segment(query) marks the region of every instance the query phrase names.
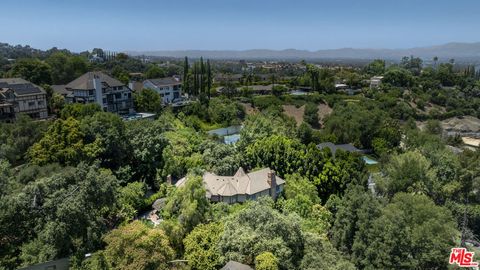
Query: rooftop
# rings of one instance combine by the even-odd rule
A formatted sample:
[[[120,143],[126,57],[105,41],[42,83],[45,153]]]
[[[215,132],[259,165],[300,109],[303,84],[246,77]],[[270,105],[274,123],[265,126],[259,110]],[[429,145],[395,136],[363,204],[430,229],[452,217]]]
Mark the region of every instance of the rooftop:
[[[40,87],[28,81],[21,78],[6,78],[4,79],[0,79],[0,89],[10,89],[18,96],[37,94],[45,94],[45,91]]]
[[[164,86],[175,85],[179,85],[181,84],[181,80],[179,78],[175,77],[166,77],[164,78],[148,79],[151,83],[159,87]]]
[[[330,142],[325,142],[317,145],[317,148],[321,150],[327,148],[331,149],[332,155],[336,155],[335,154],[338,149],[340,149],[347,152],[361,152],[363,151],[350,144],[340,144],[336,145]]]
[[[68,95],[72,93],[72,91],[66,89],[66,85],[51,85],[53,91],[58,94],[63,95]]]
[[[94,72],[88,72],[79,77],[66,85],[65,88],[69,89],[88,90],[95,89],[94,84],[94,80],[95,78],[99,78],[102,82],[103,83],[107,84],[109,87],[113,87],[124,86],[124,84],[118,80],[107,75],[102,72],[96,71]]]
[[[235,261],[230,261],[220,270],[252,270],[254,269],[249,266]]]
[[[207,192],[208,197],[220,195],[221,196],[232,196],[240,194],[252,195],[271,188],[268,179],[269,173],[275,173],[270,168],[266,168],[252,172],[246,173],[241,166],[233,176],[220,176],[213,173],[207,172],[204,174],[203,179]],[[277,186],[286,183],[283,179],[275,175],[276,182]],[[175,186],[180,187],[184,185],[186,181],[186,176],[177,182]]]

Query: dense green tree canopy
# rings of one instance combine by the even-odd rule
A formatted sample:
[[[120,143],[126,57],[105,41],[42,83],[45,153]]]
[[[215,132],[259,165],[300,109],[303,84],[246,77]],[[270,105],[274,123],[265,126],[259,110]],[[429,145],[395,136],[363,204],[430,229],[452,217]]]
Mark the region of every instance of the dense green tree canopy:
[[[392,196],[398,192],[413,192],[427,194],[432,194],[436,180],[435,177],[435,170],[432,166],[430,161],[419,152],[407,152],[392,158],[390,162],[387,164],[385,169],[386,175],[386,179],[379,179],[379,189]]]
[[[383,78],[382,82],[387,83],[393,86],[404,87],[408,87],[412,86],[414,78],[413,77],[411,73],[407,70],[400,68],[398,68],[394,67],[396,68],[391,68],[386,71]]]
[[[376,59],[365,66],[365,72],[369,74],[370,75],[381,75],[384,73],[385,69],[385,61],[380,59]]]
[[[357,269],[354,265],[343,256],[339,251],[334,248],[328,240],[321,236],[310,233],[305,234],[305,242],[304,255],[301,262],[300,269],[309,270],[325,269],[332,270],[352,270]]]
[[[372,143],[375,138],[379,138],[384,140],[388,147],[395,147],[399,145],[401,136],[398,124],[390,119],[385,113],[377,109],[353,103],[348,103],[345,105],[337,106],[332,114],[326,119],[325,126],[326,131],[335,135],[339,142],[344,143],[351,143],[358,147],[369,149],[372,147]]]
[[[35,58],[24,58],[26,59],[21,59],[15,62],[15,63],[11,69],[7,74],[8,77],[19,77],[38,85],[47,84],[51,84],[52,81],[51,74],[52,73],[50,65],[42,61]]]
[[[25,161],[27,149],[40,140],[50,123],[48,122],[42,122],[34,121],[29,117],[25,115],[21,115],[14,124],[8,123],[0,123],[0,128],[3,132],[0,132],[0,159],[6,159],[13,164],[17,164],[19,162]]]
[[[455,244],[453,239],[458,233],[455,223],[449,210],[443,207],[434,205],[431,199],[423,195],[397,193],[393,199],[382,211],[382,215],[371,224],[371,228],[366,234],[366,238],[357,238],[356,242],[364,242],[361,249],[356,251],[358,263],[365,267],[379,269],[418,268],[422,269],[429,268],[446,268],[450,250]],[[363,257],[358,254],[364,252]]]
[[[223,144],[221,143],[208,142],[201,148],[205,148],[202,155],[203,162],[205,166],[208,171],[213,172],[219,175],[234,175],[238,168],[242,166],[243,161],[241,155],[236,148],[232,145]]]
[[[139,221],[135,221],[124,226],[114,230],[107,234],[104,239],[107,245],[104,254],[110,269],[137,269],[141,270],[158,269],[167,269],[169,261],[174,258],[174,250],[170,247],[167,236],[161,229],[155,228],[151,228]]]
[[[84,134],[81,130],[79,121],[71,117],[65,120],[59,119],[54,122],[49,128],[42,139],[39,142],[35,143],[29,151],[29,156],[32,162],[32,163],[41,165],[53,162],[69,165],[73,165],[81,161],[85,157],[84,146]]]
[[[61,173],[57,172],[47,177],[40,177],[26,185],[16,192],[2,197],[0,215],[2,226],[0,231],[1,239],[9,239],[1,247],[0,255],[9,249],[20,254],[19,259],[23,265],[33,264],[67,256],[71,254],[84,254],[100,247],[101,241],[100,236],[106,231],[108,223],[108,208],[115,203],[117,180],[109,171],[101,169],[96,166],[88,166],[81,164],[76,168],[66,168]]]
[[[80,56],[74,56],[67,54],[63,52],[56,52],[49,56],[45,61],[51,66],[51,75],[53,84],[66,84],[72,81],[85,73],[89,70],[88,64],[86,60]]]
[[[144,89],[137,93],[136,91],[133,96],[133,97],[136,110],[140,112],[159,112],[161,109],[162,101],[160,96],[158,93],[151,89],[147,88],[148,89]]]
[[[303,255],[303,236],[297,218],[290,216],[285,216],[268,206],[267,201],[262,202],[254,202],[247,208],[239,211],[226,221],[224,231],[219,244],[221,254],[223,254],[224,261],[233,260],[248,264],[253,265],[256,257],[264,252],[270,252],[279,260],[279,269],[291,269],[297,267],[298,261]]]
[[[258,270],[278,270],[278,259],[270,252],[264,252],[260,254],[255,258],[255,269]]]
[[[221,255],[218,248],[218,244],[221,236],[223,233],[223,223],[210,223],[208,224],[203,224],[196,226],[191,233],[187,235],[183,241],[185,248],[185,257],[188,261],[189,266],[193,269],[212,270],[219,268],[221,260]]]
[[[166,75],[165,70],[159,67],[158,65],[153,64],[149,66],[145,73],[145,77],[148,79],[162,78],[167,76]]]

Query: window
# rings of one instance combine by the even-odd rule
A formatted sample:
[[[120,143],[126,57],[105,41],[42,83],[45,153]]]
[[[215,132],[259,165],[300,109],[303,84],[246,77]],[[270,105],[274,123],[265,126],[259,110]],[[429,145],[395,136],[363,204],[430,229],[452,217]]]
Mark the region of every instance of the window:
[[[39,100],[41,101],[38,101],[38,105],[41,106],[45,105],[44,104],[43,100]]]
[[[117,99],[121,99],[121,93],[115,93],[115,98]]]
[[[93,96],[94,94],[94,90],[89,90],[88,92],[90,96]]]
[[[28,101],[28,106],[30,107],[35,106],[35,102],[34,101],[30,101],[29,103]]]
[[[106,98],[102,98],[104,99],[102,100],[103,104],[107,103],[107,99]]]

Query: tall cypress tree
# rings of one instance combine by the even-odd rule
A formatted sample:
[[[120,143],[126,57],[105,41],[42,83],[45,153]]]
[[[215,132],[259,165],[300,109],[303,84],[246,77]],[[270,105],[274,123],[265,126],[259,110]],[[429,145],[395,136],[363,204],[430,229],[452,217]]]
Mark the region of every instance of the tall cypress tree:
[[[188,77],[189,71],[189,67],[188,58],[189,57],[185,56],[184,63],[183,84],[184,91],[185,91],[190,95],[191,93],[189,85]]]
[[[211,96],[212,77],[212,75],[210,61],[211,60],[207,59],[207,89],[208,93],[207,93],[209,100]]]
[[[193,84],[194,84],[193,86],[193,90],[194,94],[198,94],[198,64],[196,61],[193,66],[194,79]]]
[[[200,83],[199,82],[200,88],[200,93],[204,93],[205,88],[204,79],[205,68],[204,66],[203,57],[201,57],[200,60],[200,79],[199,77]]]

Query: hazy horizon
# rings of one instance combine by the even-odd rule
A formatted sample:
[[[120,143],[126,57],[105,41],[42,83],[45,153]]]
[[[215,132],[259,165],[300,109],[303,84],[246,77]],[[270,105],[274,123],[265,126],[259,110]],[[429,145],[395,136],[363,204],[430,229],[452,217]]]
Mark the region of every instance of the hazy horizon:
[[[409,0],[396,3],[374,0],[362,1],[344,0],[332,2],[328,1],[252,1],[227,1],[213,0],[201,2],[190,0],[180,2],[144,0],[134,3],[124,0],[88,1],[45,1],[23,0],[19,1],[5,0],[1,5],[6,12],[0,18],[0,24],[6,26],[0,28],[1,42],[26,45],[41,49],[48,49],[52,47],[64,48],[78,52],[98,47],[118,51],[232,50],[240,51],[254,49],[282,50],[291,49],[312,51],[343,48],[402,49],[440,45],[452,42],[470,43],[479,41],[475,34],[480,25],[475,13],[480,7],[480,2],[469,0],[457,2],[453,8],[451,1],[417,1]]]
[[[405,50],[419,48],[423,48],[447,45],[450,44],[476,44],[480,43],[480,41],[463,42],[461,41],[454,41],[438,44],[411,46],[413,47],[393,47],[389,48],[385,47],[357,47],[353,46],[310,49],[288,48],[270,49],[272,48],[256,48],[256,47],[241,49],[218,48],[206,49],[191,48],[181,49],[171,49],[153,48],[149,48],[142,50],[129,49],[121,50],[112,50],[106,47],[93,46],[90,48],[86,48],[82,50],[75,50],[70,48],[54,45],[45,47],[37,46],[32,45],[32,43],[20,43],[10,42],[7,40],[0,40],[0,43],[6,43],[13,46],[19,45],[24,46],[29,46],[35,49],[47,50],[55,47],[58,49],[66,49],[76,53],[79,53],[85,51],[90,51],[95,48],[100,48],[106,50],[121,52],[148,52],[163,51],[167,52],[186,51],[235,51],[239,52],[246,51],[259,50],[282,51],[294,50],[312,52],[332,50],[352,49],[359,50]]]

